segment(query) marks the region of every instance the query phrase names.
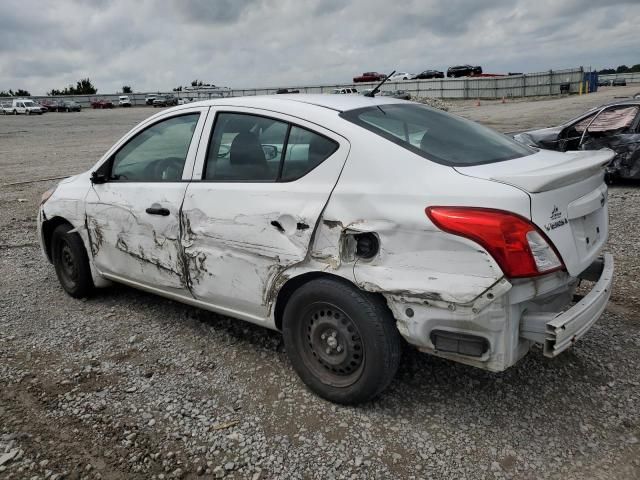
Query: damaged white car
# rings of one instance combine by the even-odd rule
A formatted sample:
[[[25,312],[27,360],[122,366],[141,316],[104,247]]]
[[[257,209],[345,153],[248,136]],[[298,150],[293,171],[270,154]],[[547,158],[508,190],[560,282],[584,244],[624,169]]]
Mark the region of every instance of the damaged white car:
[[[607,191],[603,168],[614,156],[611,151],[561,153],[534,149],[465,119],[420,105],[390,98],[326,95],[227,98],[166,109],[141,123],[116,143],[90,171],[67,179],[43,195],[38,224],[43,251],[53,263],[62,286],[71,296],[80,297],[113,281],[281,331],[294,369],[314,392],[337,403],[359,403],[378,395],[391,381],[397,370],[404,340],[419,350],[492,371],[501,371],[515,364],[536,343],[543,345],[544,356],[555,357],[588,331],[607,306],[613,275],[612,256],[600,253],[608,233]],[[574,292],[581,278],[594,282],[586,295],[575,301]]]

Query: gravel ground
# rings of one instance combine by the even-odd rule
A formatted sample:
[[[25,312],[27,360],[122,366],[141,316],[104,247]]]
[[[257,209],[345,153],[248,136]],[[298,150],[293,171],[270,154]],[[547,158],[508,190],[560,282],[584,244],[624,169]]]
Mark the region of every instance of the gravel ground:
[[[56,181],[8,185],[12,183],[75,173],[88,168],[121,134],[154,111],[142,107],[127,110],[84,111],[79,114],[49,114],[39,117],[0,117],[0,292],[0,478],[19,479],[231,478],[236,479],[505,478],[640,479],[640,337],[638,296],[640,189],[634,184],[615,186],[610,189],[611,230],[609,247],[618,262],[612,303],[599,322],[574,348],[552,361],[535,351],[505,373],[493,374],[408,350],[397,378],[379,400],[356,408],[336,406],[318,398],[305,389],[289,365],[279,334],[117,285],[83,301],[75,300],[62,293],[52,267],[40,256],[35,231],[35,214],[40,194]],[[451,110],[506,131],[543,126],[563,120],[623,92],[638,90],[631,87],[587,96],[532,102],[452,103]]]

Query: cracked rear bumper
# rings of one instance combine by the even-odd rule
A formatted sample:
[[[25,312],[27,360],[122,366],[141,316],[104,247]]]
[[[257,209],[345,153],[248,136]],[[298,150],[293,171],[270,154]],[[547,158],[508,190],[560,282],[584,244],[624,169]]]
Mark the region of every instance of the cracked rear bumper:
[[[566,350],[589,330],[605,310],[610,296],[613,279],[614,265],[612,254],[606,253],[586,270],[580,277],[589,280],[597,280],[592,290],[572,307],[564,312],[539,312],[525,313],[522,317],[520,323],[520,337],[540,343],[544,345],[544,356],[549,357],[554,357]]]

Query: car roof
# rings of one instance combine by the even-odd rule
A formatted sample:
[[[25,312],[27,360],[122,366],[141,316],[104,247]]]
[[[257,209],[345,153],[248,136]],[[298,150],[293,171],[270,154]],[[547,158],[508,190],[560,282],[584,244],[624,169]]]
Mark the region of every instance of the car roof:
[[[341,112],[378,105],[398,103],[399,104],[406,102],[404,101],[387,97],[375,97],[322,94],[293,94],[291,95],[281,94],[279,95],[270,95],[235,97],[228,97],[220,99],[215,99],[198,102],[191,105],[214,106],[236,106],[262,108],[282,111],[284,113],[303,104],[313,107],[323,108]]]

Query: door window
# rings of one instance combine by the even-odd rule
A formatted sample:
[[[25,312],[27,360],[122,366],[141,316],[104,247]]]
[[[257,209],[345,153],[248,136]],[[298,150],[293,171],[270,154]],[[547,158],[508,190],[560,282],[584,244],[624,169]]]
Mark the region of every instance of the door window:
[[[114,155],[113,160],[110,180],[146,182],[169,181],[177,181],[181,179],[188,151],[199,116],[199,112],[170,118],[159,122],[139,133],[130,140]]]
[[[275,181],[278,176],[282,153],[286,138],[288,127],[286,123],[263,117],[251,115],[231,113],[220,113],[216,120],[213,134],[211,138],[204,178],[208,180],[225,181]]]
[[[290,131],[284,163],[281,178],[282,181],[290,181],[301,177],[313,169],[337,150],[338,145],[333,141],[325,137],[300,127],[293,126]]]
[[[217,116],[211,140],[203,179],[217,181],[272,182],[294,180],[303,176],[338,149],[337,143],[323,136],[300,127],[294,126],[282,121],[260,116],[235,113],[221,113]]]

